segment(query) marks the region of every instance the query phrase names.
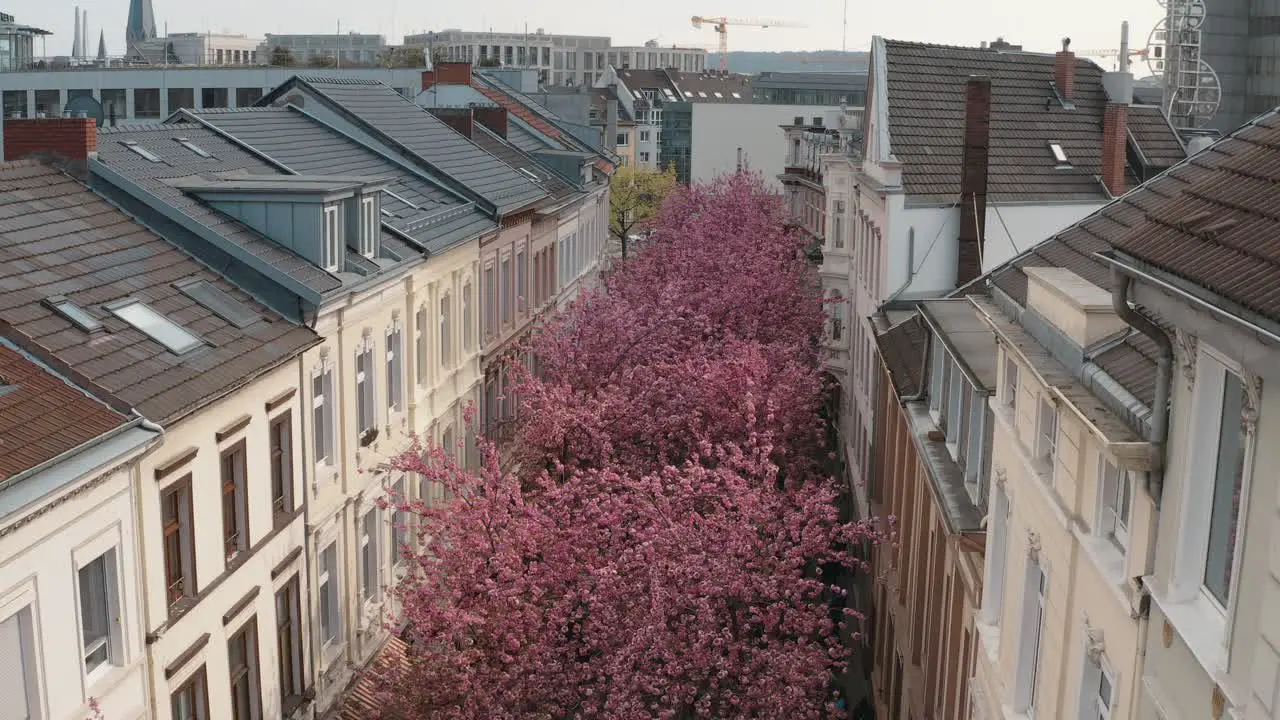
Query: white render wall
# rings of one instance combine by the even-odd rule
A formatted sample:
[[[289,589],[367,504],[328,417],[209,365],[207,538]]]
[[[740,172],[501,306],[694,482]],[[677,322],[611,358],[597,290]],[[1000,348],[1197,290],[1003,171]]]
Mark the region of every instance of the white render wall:
[[[827,127],[836,127],[841,112],[838,107],[741,103],[728,104],[706,103],[693,103],[690,172],[691,183],[707,182],[722,174],[734,172],[737,166],[739,148],[743,150],[745,164],[752,170],[763,174],[768,187],[779,191],[782,185],[775,177],[784,171],[788,149],[778,138],[780,126],[792,124],[796,116],[804,116],[807,123],[820,116]]]
[[[154,699],[154,719],[165,720],[171,717],[171,694],[204,665],[207,679],[210,718],[232,717],[228,665],[228,641],[252,616],[257,618],[260,687],[264,717],[280,717],[282,701],[278,683],[274,597],[277,590],[296,576],[305,595],[306,552],[290,557],[294,550],[303,547],[305,537],[302,512],[303,472],[300,450],[299,361],[293,358],[242,388],[166,428],[164,446],[143,460],[140,467],[142,559],[146,572],[146,629],[155,639],[149,646],[150,670]],[[160,492],[189,474],[191,478],[197,604],[181,616],[171,618],[166,598]],[[224,557],[220,452],[245,440],[249,544],[248,557],[228,572]],[[285,413],[292,413],[294,516],[278,528],[273,519],[271,504],[269,422]],[[197,653],[170,674],[166,670],[207,633],[208,639]],[[194,448],[198,451],[189,461],[157,481],[156,468],[167,468]],[[258,593],[249,605],[224,624],[224,615],[256,588]],[[308,617],[304,610],[301,620],[302,660],[306,679]],[[218,442],[217,432],[228,429],[246,414],[251,418],[244,428]],[[268,413],[265,403],[294,389],[295,393],[286,403]]]
[[[150,718],[140,589],[142,582],[136,547],[133,483],[137,470],[136,461],[79,479],[39,505],[53,508],[40,516],[33,515],[41,508],[33,507],[16,513],[12,520],[18,520],[0,540],[0,621],[28,609],[36,657],[23,660],[36,667],[37,706],[32,708],[34,718],[88,718],[88,699],[97,698],[105,717],[122,720]],[[84,671],[77,586],[78,568],[114,548],[123,645],[120,665],[86,678]],[[13,699],[0,698],[0,703],[13,705]]]

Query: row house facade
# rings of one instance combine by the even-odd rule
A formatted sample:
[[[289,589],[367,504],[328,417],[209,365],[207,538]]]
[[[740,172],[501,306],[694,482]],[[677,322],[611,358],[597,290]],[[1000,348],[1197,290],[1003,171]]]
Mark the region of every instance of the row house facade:
[[[497,386],[485,397],[486,357],[497,375],[504,361],[489,316],[512,342],[517,328],[577,290],[601,251],[608,180],[586,151],[550,151],[546,158],[521,150],[505,137],[506,108],[474,134],[464,134],[381,84],[294,79],[253,109],[178,113],[162,123],[94,132],[90,120],[33,121],[25,148],[71,159],[98,193],[221,275],[222,295],[202,287],[169,289],[199,298],[235,329],[251,323],[242,306],[249,301],[271,308],[275,333],[291,328],[305,341],[277,368],[247,376],[254,386],[210,399],[207,407],[164,429],[164,445],[137,464],[138,477],[154,478],[156,492],[140,498],[140,527],[164,527],[154,538],[141,533],[139,567],[146,569],[143,616],[152,709],[146,717],[290,717],[333,712],[358,671],[383,647],[399,610],[388,602],[407,532],[377,501],[388,493],[433,502],[442,491],[377,469],[420,436],[474,460],[474,427],[464,422],[464,409],[504,403]],[[193,510],[221,499],[221,531]],[[235,363],[197,367],[217,379],[237,377]],[[228,352],[252,347],[224,332],[213,341]],[[183,342],[182,328],[160,327],[165,340]],[[141,314],[133,319],[154,332],[155,318]],[[271,482],[250,482],[253,473],[271,473]],[[290,348],[278,340],[267,346],[276,354]]]
[[[882,363],[882,399],[874,502],[897,518],[898,542],[876,552],[881,576],[871,641],[880,660],[875,681],[877,704],[886,717],[1277,718],[1275,552],[1277,487],[1267,479],[1268,381],[1276,350],[1278,316],[1265,294],[1280,270],[1263,249],[1280,227],[1265,209],[1269,195],[1245,191],[1271,182],[1280,120],[1272,112],[961,288],[953,299],[913,302],[909,310],[887,310],[876,338]],[[921,514],[950,518],[971,500],[970,526],[986,540],[963,559],[929,552],[940,524],[921,534]],[[978,466],[974,491],[934,471],[940,460]],[[933,626],[958,601],[946,593],[967,573],[961,613]],[[945,546],[964,546],[951,524]]]
[[[63,500],[19,532],[50,532],[28,547],[49,553],[47,564],[22,571],[24,557],[7,566],[3,577],[35,604],[17,622],[18,633],[42,640],[35,653],[17,655],[16,676],[30,679],[28,716],[71,717],[92,698],[124,717],[282,717],[304,704],[309,685],[307,614],[287,602],[305,587],[303,499],[296,392],[303,354],[320,341],[314,332],[277,314],[61,171],[29,161],[4,167],[5,201],[15,226],[0,245],[11,288],[0,311],[6,340],[85,394],[61,413],[99,402],[115,410],[125,433],[52,469],[78,487],[57,484],[57,474],[44,476],[46,500]],[[96,141],[92,121],[53,120],[12,124],[10,133],[33,132],[60,142],[63,151],[79,139],[82,159]],[[148,447],[122,445],[138,428],[153,436]],[[87,408],[82,431],[104,426]],[[69,656],[66,640],[77,640],[81,651]],[[47,524],[58,517],[73,522],[59,529]],[[17,429],[8,429],[5,444],[19,440]],[[122,454],[93,458],[93,453],[112,449]],[[35,420],[32,429],[57,427]],[[73,581],[56,576],[74,569]]]
[[[827,242],[823,256],[833,255],[831,276],[847,268],[847,338],[841,345],[849,367],[843,381],[845,448],[854,488],[874,482],[872,441],[881,365],[874,336],[893,324],[882,310],[911,307],[915,300],[942,296],[1008,260],[1185,157],[1185,148],[1158,108],[1130,105],[1131,81],[1126,74],[1111,74],[1065,50],[1051,55],[1011,49],[968,48],[914,43],[875,37],[872,44],[864,113],[838,127],[842,142],[822,158],[821,175],[827,200],[826,233],[840,217],[844,254]]]

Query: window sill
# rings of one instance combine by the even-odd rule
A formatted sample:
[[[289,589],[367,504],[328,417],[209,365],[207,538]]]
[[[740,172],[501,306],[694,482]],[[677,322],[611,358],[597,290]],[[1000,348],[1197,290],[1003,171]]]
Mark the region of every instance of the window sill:
[[[346,648],[346,643],[335,640],[327,646],[322,646],[321,651],[321,672],[326,673],[332,670],[337,661],[344,655]]]
[[[980,619],[975,619],[975,627],[978,633],[980,642],[989,660],[993,667],[998,666],[999,654],[999,649],[1001,638],[1001,629],[996,625],[988,623]]]
[[[1086,532],[1077,527],[1073,529],[1073,534],[1105,581],[1107,586],[1119,604],[1122,611],[1127,615],[1133,614],[1133,610],[1128,591],[1128,578],[1126,577],[1127,557],[1111,540]]]
[[[1156,589],[1153,578],[1147,577],[1143,581],[1150,589],[1152,599],[1178,633],[1212,681],[1227,689],[1227,649],[1225,645],[1226,617],[1198,592],[1194,600],[1175,602]]]

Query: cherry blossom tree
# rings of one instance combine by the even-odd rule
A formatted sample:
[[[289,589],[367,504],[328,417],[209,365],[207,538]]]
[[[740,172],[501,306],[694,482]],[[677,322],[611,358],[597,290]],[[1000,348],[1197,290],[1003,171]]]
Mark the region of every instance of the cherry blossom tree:
[[[847,654],[841,638],[857,625],[830,570],[859,570],[847,548],[875,536],[873,528],[839,519],[839,483],[825,474],[818,341],[822,328],[822,298],[797,236],[784,230],[780,204],[757,177],[742,174],[674,193],[656,217],[654,241],[607,279],[600,291],[579,298],[530,341],[539,372],[516,369],[519,404],[513,463],[501,467],[493,446],[482,442],[483,463],[476,472],[459,468],[445,448],[416,445],[384,468],[444,486],[447,502],[389,500],[410,516],[416,542],[403,548],[409,571],[394,591],[403,608],[410,648],[403,663],[377,671],[388,718],[820,718],[837,716],[829,686]]]

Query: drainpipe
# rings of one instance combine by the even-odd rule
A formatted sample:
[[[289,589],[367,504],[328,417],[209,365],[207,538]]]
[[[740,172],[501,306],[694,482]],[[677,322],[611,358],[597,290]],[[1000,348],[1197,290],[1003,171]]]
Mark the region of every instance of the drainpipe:
[[[1148,441],[1151,445],[1149,452],[1150,470],[1147,475],[1147,490],[1158,510],[1160,509],[1164,480],[1164,455],[1167,439],[1173,351],[1172,344],[1167,334],[1153,322],[1129,305],[1128,297],[1132,278],[1125,273],[1114,263],[1111,270],[1113,307],[1118,316],[1128,324],[1154,341],[1159,349],[1155,390]]]

